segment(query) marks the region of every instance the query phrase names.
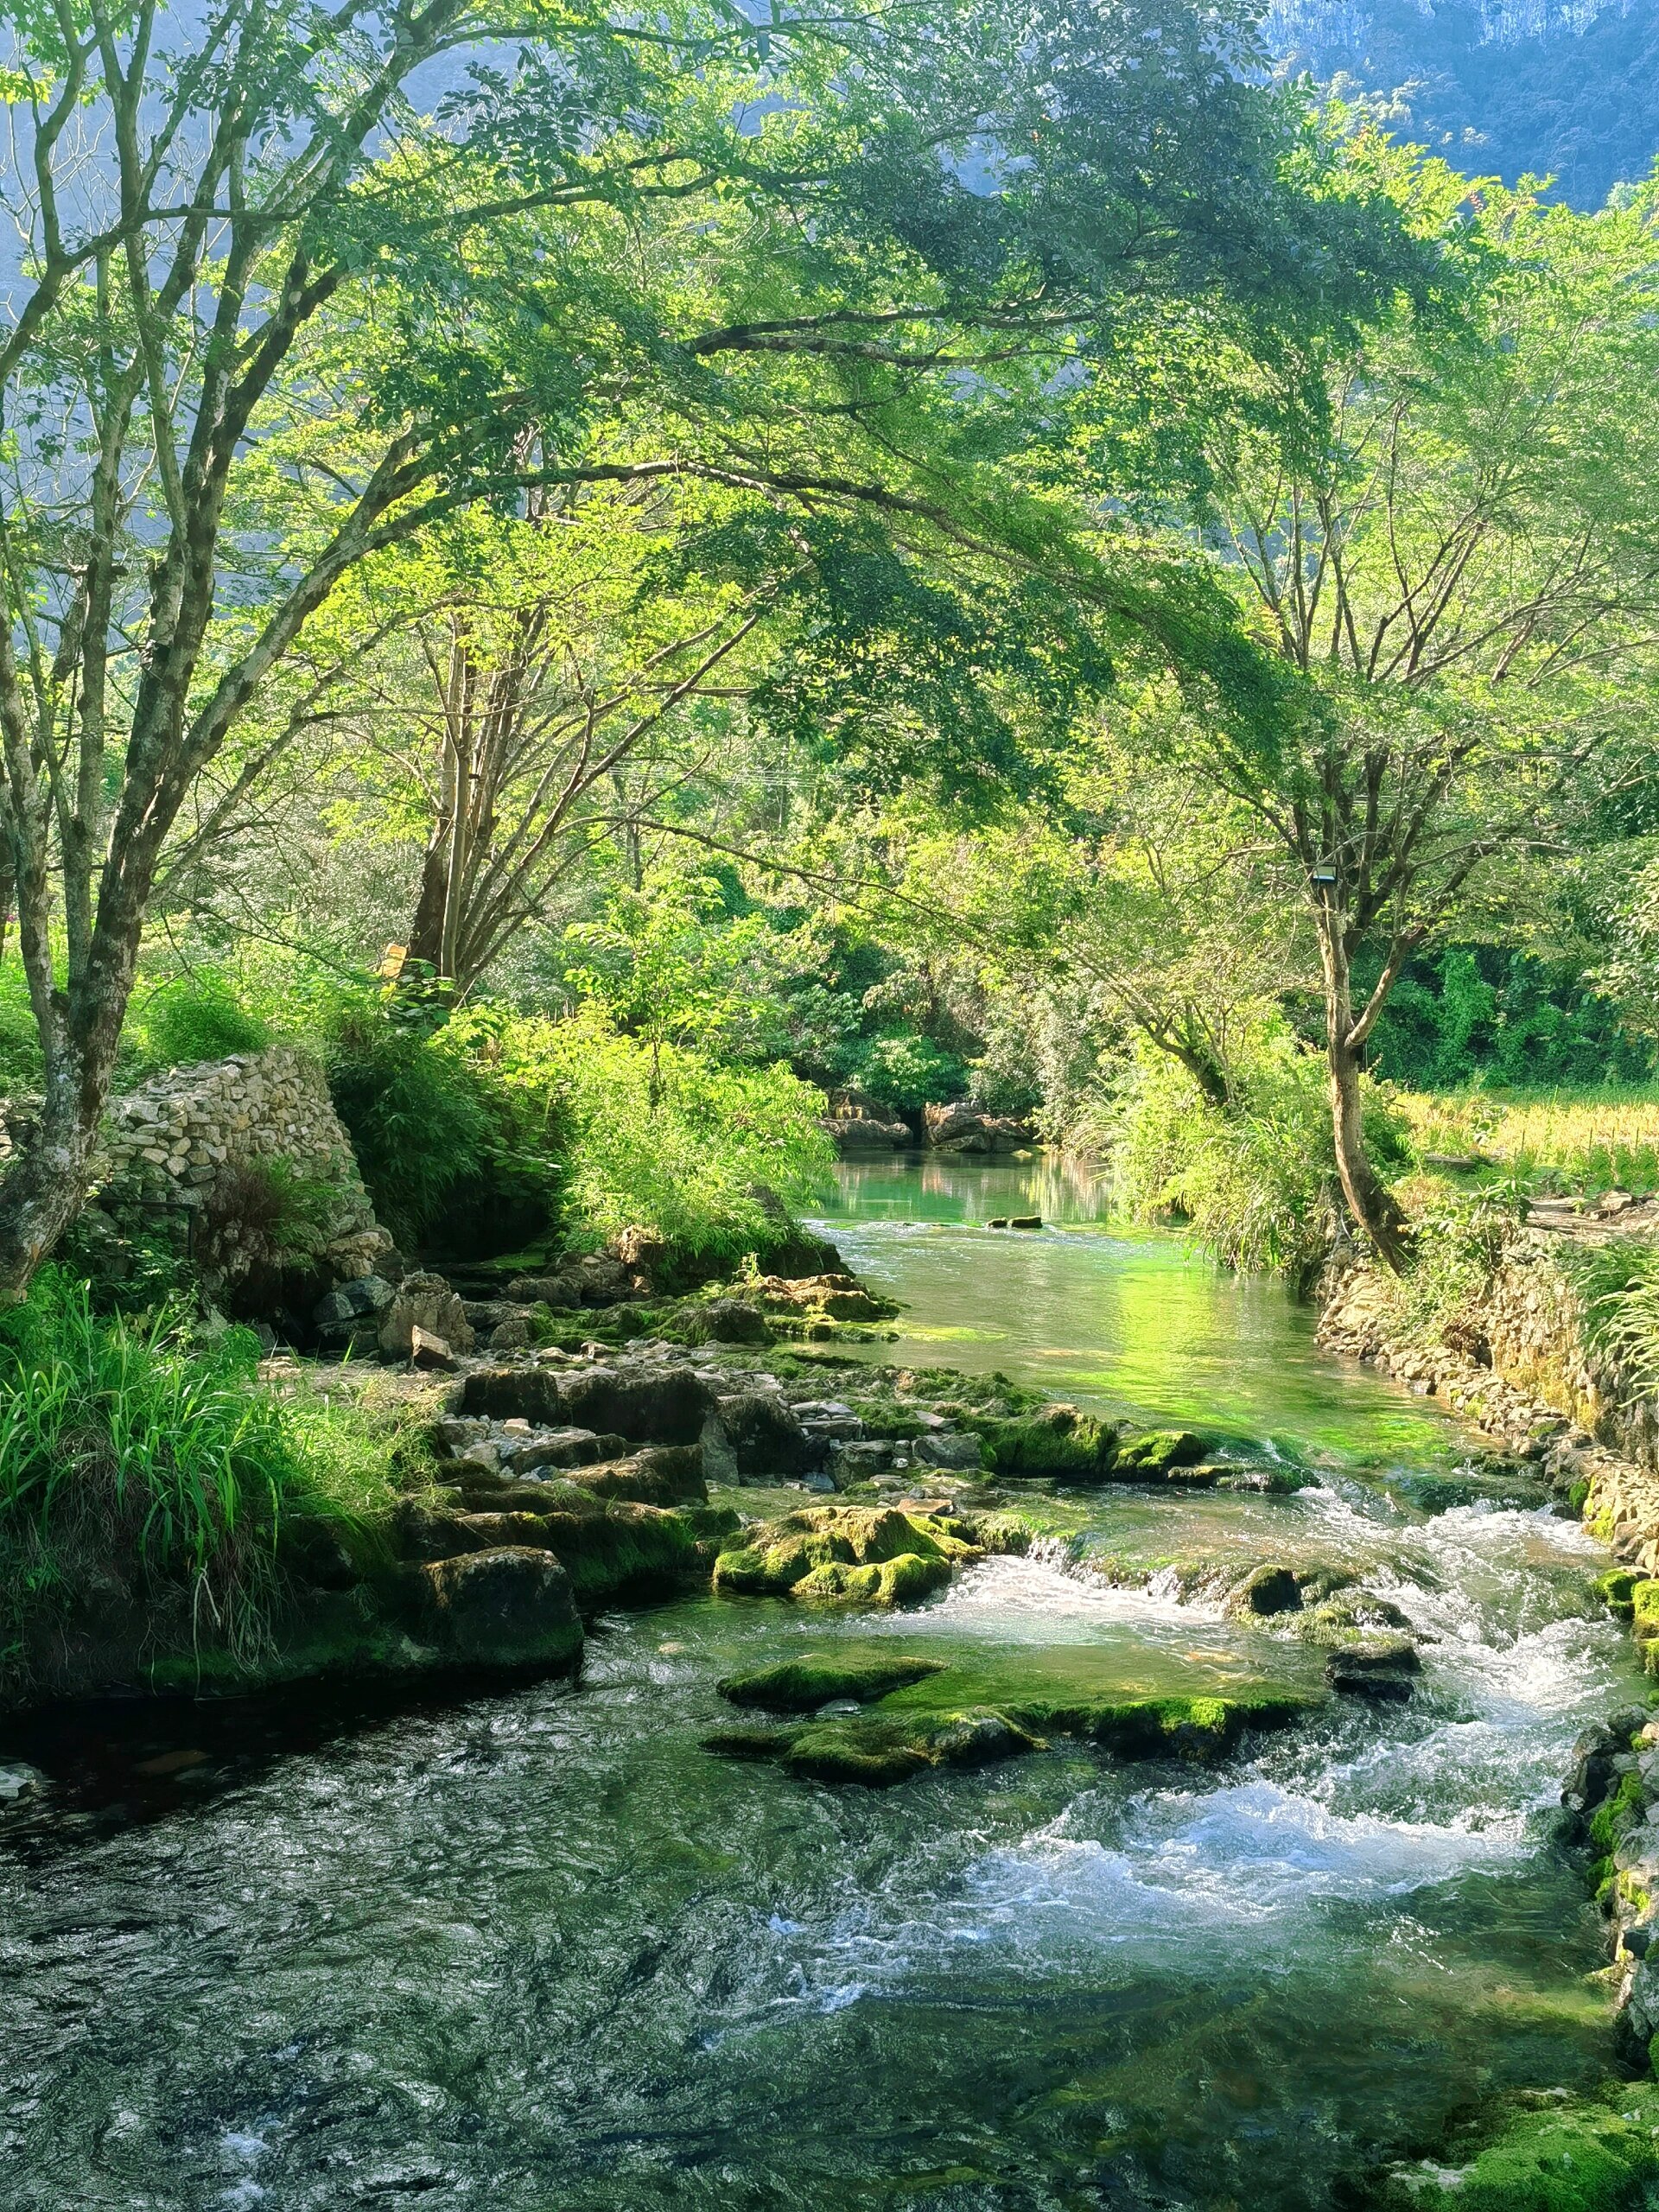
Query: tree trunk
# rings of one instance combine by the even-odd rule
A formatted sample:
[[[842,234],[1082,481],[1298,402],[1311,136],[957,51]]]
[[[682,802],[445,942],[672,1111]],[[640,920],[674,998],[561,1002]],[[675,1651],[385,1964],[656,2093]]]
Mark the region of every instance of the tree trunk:
[[[15,1304],[26,1294],[30,1280],[83,1208],[130,986],[130,976],[107,976],[79,1035],[61,996],[52,1009],[55,1035],[44,1039],[48,1063],[40,1119],[0,1182],[0,1306]]]
[[[1364,1141],[1360,1091],[1361,1054],[1332,1034],[1328,1048],[1329,1095],[1335,1153],[1339,1179],[1353,1219],[1369,1237],[1384,1262],[1395,1273],[1402,1272],[1410,1254],[1403,1217],[1371,1164]]]
[[[406,961],[429,964],[435,976],[442,975],[446,935],[445,926],[449,873],[449,837],[446,825],[430,838],[424,855],[420,889],[406,944]]]
[[[1370,1162],[1364,1139],[1360,1087],[1363,1046],[1355,1036],[1348,922],[1333,899],[1321,899],[1314,910],[1325,981],[1328,1092],[1335,1158],[1339,1181],[1353,1221],[1370,1239],[1380,1257],[1396,1274],[1403,1272],[1409,1257],[1409,1243],[1405,1219]]]

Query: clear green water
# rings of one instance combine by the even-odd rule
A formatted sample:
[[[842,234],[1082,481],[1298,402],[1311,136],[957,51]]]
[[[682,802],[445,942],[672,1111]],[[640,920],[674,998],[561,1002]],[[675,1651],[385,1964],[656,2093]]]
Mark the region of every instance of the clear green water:
[[[1324,1363],[1272,1291],[1224,1284],[1171,1250],[1080,1232],[1033,1243],[882,1228],[867,1217],[844,1241],[914,1300],[912,1325],[982,1332],[962,1349],[1023,1375],[1065,1368],[1151,1411],[1208,1413],[1327,1456],[1332,1479],[1292,1499],[1107,1497],[1090,1508],[1099,1542],[1350,1558],[1376,1571],[1433,1643],[1414,1703],[1380,1712],[1341,1707],[1209,1772],[1064,1752],[874,1795],[805,1787],[699,1752],[696,1731],[722,1715],[715,1677],[843,1637],[887,1636],[948,1656],[1003,1645],[1096,1646],[1151,1683],[1295,1672],[1306,1660],[1202,1609],[1109,1588],[1043,1560],[992,1561],[913,1616],[826,1622],[771,1603],[698,1599],[609,1620],[592,1641],[584,1683],[373,1716],[288,1712],[82,1724],[26,1748],[53,1764],[54,1796],[0,1842],[0,2201],[21,2211],[264,2206],[282,2212],[384,2204],[532,2212],[926,2206],[944,2212],[1109,2207],[1322,2212],[1356,2164],[1421,2139],[1484,2088],[1590,2082],[1611,2060],[1594,1920],[1548,1825],[1573,1733],[1630,1688],[1624,1642],[1584,1594],[1597,1552],[1574,1528],[1483,1501],[1428,1516],[1389,1474],[1456,1456],[1430,1408]],[[983,1203],[983,1172],[931,1170],[934,1187],[848,1188],[862,1214]],[[175,1777],[142,1777],[137,1762],[182,1745],[207,1756]]]
[[[952,1158],[849,1164],[842,1169],[839,1202],[823,1224],[859,1272],[906,1302],[898,1343],[871,1353],[878,1358],[1008,1371],[1070,1398],[1123,1408],[1148,1419],[1211,1423],[1258,1437],[1281,1436],[1344,1459],[1408,1465],[1446,1453],[1451,1433],[1433,1407],[1378,1382],[1368,1371],[1322,1358],[1313,1349],[1313,1317],[1272,1281],[1226,1275],[1192,1254],[1179,1237],[1116,1233],[1102,1218],[1103,1198],[1084,1171],[1046,1166],[982,1166]],[[988,1217],[1040,1213],[1042,1231],[988,1231]]]

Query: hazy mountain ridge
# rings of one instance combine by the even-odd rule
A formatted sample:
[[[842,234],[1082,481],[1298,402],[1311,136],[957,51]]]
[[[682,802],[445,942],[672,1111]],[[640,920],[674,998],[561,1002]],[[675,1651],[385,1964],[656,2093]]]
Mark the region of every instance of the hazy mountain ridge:
[[[1322,81],[1344,79],[1385,100],[1388,117],[1399,134],[1443,153],[1461,168],[1516,178],[1524,173],[1554,175],[1561,194],[1580,207],[1599,206],[1614,184],[1646,175],[1659,149],[1659,0],[1596,1],[1508,0],[1508,5],[1454,0],[1430,8],[1412,0],[1272,0],[1264,25],[1269,44],[1291,68],[1306,68]]]

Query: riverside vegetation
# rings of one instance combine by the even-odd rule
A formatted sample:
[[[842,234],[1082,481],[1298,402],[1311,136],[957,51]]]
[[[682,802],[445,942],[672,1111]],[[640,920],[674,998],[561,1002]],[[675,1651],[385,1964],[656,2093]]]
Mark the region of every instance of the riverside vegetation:
[[[1471,175],[1271,66],[1249,6],[4,9],[3,195],[22,245],[0,328],[0,1809],[22,1852],[67,1848],[123,1731],[319,1732],[320,1781],[432,1714],[438,1860],[491,1887],[518,1846],[586,1942],[593,2019],[634,2024],[552,2102],[519,2094],[566,1987],[462,1959],[426,2057],[380,2023],[377,2078],[415,2085],[401,2123],[351,2089],[340,1989],[207,1992],[257,2095],[181,2081],[175,2114],[67,2088],[87,2052],[7,2082],[6,2155],[27,2140],[22,2203],[404,2190],[538,2206],[665,2202],[687,2172],[754,2207],[920,2192],[955,2209],[1063,2202],[1630,2206],[1655,2196],[1643,1816],[1655,1756],[1623,1636],[1659,1651],[1659,181],[1634,174],[1586,213],[1532,181]],[[785,2018],[833,2023],[892,1970],[893,1900],[868,1870],[911,1840],[918,1953],[985,1941],[983,2014],[929,1983],[931,2027],[871,2063],[831,2024],[759,2113],[732,2047]],[[398,1891],[426,1863],[410,1768],[381,1772],[385,1826],[340,1808],[334,1878],[377,1933],[337,1978],[377,1985],[433,1918]],[[1367,1993],[1422,2028],[1346,2103],[1325,2053],[1258,2017],[1245,1928],[1284,1929],[1298,2010]],[[1136,1989],[1047,1953],[1029,2075],[992,1929],[1030,1929],[1033,1897],[1135,1935]],[[593,1805],[529,1761],[510,1791],[456,1751],[474,1710],[576,1746]],[[283,1807],[250,1841],[249,1920],[315,1904]],[[134,1792],[210,1782],[188,1742],[112,1756]],[[766,2164],[812,2088],[857,2092],[781,2180]],[[1468,1996],[1488,1910],[1522,1996],[1511,2018]],[[1232,1979],[1199,1989],[1161,1902],[1185,1893]],[[835,1932],[813,1962],[758,1885],[775,1866]],[[178,2024],[177,1984],[149,1963],[106,1992]],[[1387,1952],[1432,1952],[1453,2009],[1395,1987]],[[609,1868],[617,1920],[534,1854]],[[1599,1911],[1621,1948],[1592,2006],[1581,1984]],[[527,1960],[553,1910],[496,1894]],[[1101,1346],[1140,1325],[1139,1368],[1100,1373]]]

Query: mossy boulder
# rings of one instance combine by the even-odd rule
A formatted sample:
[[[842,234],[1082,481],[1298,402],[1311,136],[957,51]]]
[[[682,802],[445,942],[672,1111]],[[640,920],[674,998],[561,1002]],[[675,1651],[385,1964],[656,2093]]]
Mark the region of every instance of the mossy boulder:
[[[492,1478],[462,1493],[465,1502],[482,1502],[482,1510],[461,1511],[420,1501],[400,1507],[393,1524],[397,1555],[416,1567],[504,1545],[544,1549],[556,1557],[568,1573],[579,1605],[588,1612],[620,1596],[662,1591],[701,1580],[740,1528],[733,1510],[696,1503],[668,1507],[602,1495],[580,1479],[511,1484]]]
[[[610,1462],[568,1471],[567,1480],[596,1496],[663,1507],[707,1503],[708,1494],[700,1444],[652,1446]]]
[[[1002,1478],[1058,1480],[1089,1484],[1110,1478],[1119,1451],[1116,1428],[1068,1404],[1058,1403],[1006,1417],[967,1414],[963,1422],[979,1436],[989,1470]]]
[[[1634,1592],[1642,1578],[1638,1573],[1627,1567],[1617,1567],[1595,1578],[1591,1586],[1593,1592],[1614,1615],[1628,1619],[1632,1618],[1634,1608]]]
[[[1632,1634],[1642,1656],[1645,1671],[1650,1675],[1659,1673],[1659,1578],[1636,1580],[1629,1590]]]
[[[582,1503],[543,1516],[545,1541],[567,1568],[579,1604],[588,1611],[622,1595],[664,1590],[699,1580],[708,1568],[709,1541],[699,1532],[699,1509],[665,1509],[626,1500],[596,1499],[579,1492]]]
[[[507,1545],[429,1564],[420,1569],[424,1621],[435,1648],[458,1664],[499,1668],[575,1668],[580,1659],[584,1637],[570,1579],[558,1559],[540,1548]]]
[[[794,1729],[716,1731],[703,1739],[705,1748],[729,1756],[772,1759],[797,1778],[881,1787],[910,1779],[931,1769],[980,1765],[1042,1748],[1040,1744],[1001,1713],[969,1709],[924,1720],[895,1721],[867,1716],[811,1722]]]
[[[973,1523],[944,1514],[907,1514],[893,1508],[826,1507],[799,1510],[752,1532],[748,1544],[723,1552],[714,1567],[713,1587],[726,1594],[786,1597],[806,1602],[853,1602],[890,1605],[912,1601],[944,1586],[956,1569],[987,1555]]]
[[[692,1344],[715,1343],[764,1346],[772,1342],[772,1333],[760,1307],[745,1300],[721,1295],[704,1301],[687,1303],[674,1334],[681,1340]]]
[[[1342,1640],[1337,1630],[1344,1614],[1339,1611],[1326,1611],[1326,1603],[1335,1592],[1347,1589],[1355,1579],[1345,1569],[1314,1565],[1294,1566],[1272,1560],[1260,1563],[1227,1592],[1224,1609],[1231,1618],[1245,1624],[1314,1610],[1322,1617],[1332,1643]],[[1298,1620],[1298,1634],[1313,1624]],[[1322,1640],[1316,1633],[1307,1640]]]
[[[1196,1468],[1205,1460],[1208,1447],[1203,1437],[1187,1430],[1154,1430],[1118,1445],[1116,1471],[1120,1478],[1167,1476],[1177,1470]]]
[[[879,1699],[944,1669],[944,1662],[925,1656],[850,1649],[810,1653],[762,1670],[721,1680],[716,1688],[732,1703],[781,1713],[810,1713],[835,1700],[853,1700],[861,1703]]]
[[[914,1652],[812,1659],[798,1679],[786,1666],[721,1686],[733,1700],[794,1712],[783,1698],[828,1687],[829,1697],[857,1696],[870,1710],[772,1730],[724,1730],[704,1738],[705,1748],[730,1756],[773,1759],[788,1771],[811,1778],[887,1785],[938,1767],[970,1765],[1036,1750],[1058,1733],[1082,1738],[1122,1757],[1212,1759],[1226,1751],[1247,1728],[1281,1726],[1324,1701],[1320,1690],[1261,1682],[1159,1695],[1124,1679],[1121,1667],[1090,1646],[1001,1652],[983,1661],[942,1663]],[[877,1665],[915,1669],[911,1679],[884,1692],[877,1687]]]
[[[1325,1665],[1326,1679],[1333,1689],[1344,1694],[1385,1701],[1404,1701],[1411,1697],[1421,1663],[1415,1643],[1408,1635],[1386,1634],[1348,1641],[1331,1651]]]
[[[1416,2208],[1455,2206],[1459,2212],[1635,2212],[1659,2199],[1659,2091],[1645,2084],[1615,2084],[1602,2099],[1576,2099],[1557,2093],[1541,2095],[1531,2108],[1508,2112],[1492,2139],[1464,2164],[1453,2164],[1444,2158],[1395,2169],[1374,2190],[1369,2201],[1377,2212],[1416,2212]]]

